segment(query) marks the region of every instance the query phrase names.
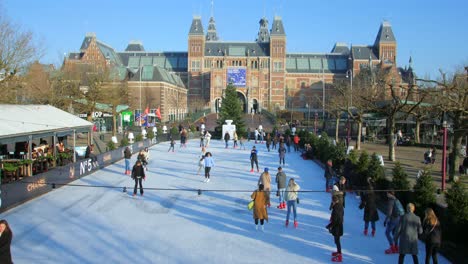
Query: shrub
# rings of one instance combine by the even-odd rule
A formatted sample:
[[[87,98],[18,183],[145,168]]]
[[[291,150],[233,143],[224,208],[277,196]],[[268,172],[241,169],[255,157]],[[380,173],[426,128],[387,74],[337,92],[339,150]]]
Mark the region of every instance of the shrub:
[[[408,201],[407,200],[408,195],[406,190],[410,189],[410,185],[407,174],[402,167],[400,162],[396,162],[394,167],[392,171],[393,178],[392,181],[392,185],[395,190],[405,190],[405,191],[396,192],[396,195],[398,199],[399,199],[403,206],[405,206]]]
[[[174,127],[171,127],[170,131],[171,135],[178,135],[179,133],[179,131],[177,127],[176,126],[172,126]]]
[[[362,151],[360,156],[356,164],[355,170],[356,172],[354,183],[355,185],[361,187],[359,188],[363,188],[368,185],[367,184],[368,169],[370,161],[370,157],[366,151]]]
[[[124,137],[120,142],[120,147],[124,147],[129,145],[129,141],[128,139]]]
[[[116,146],[114,142],[113,143],[111,139],[107,144],[107,146],[108,150],[112,151],[110,150],[115,150],[116,148]]]
[[[429,207],[436,203],[436,197],[435,195],[436,189],[433,183],[431,172],[429,169],[425,168],[422,173],[417,180],[416,184],[414,186],[415,197],[415,201],[416,211],[418,215],[424,217],[424,210]]]
[[[366,176],[369,178],[370,177],[374,183],[378,181],[378,179],[382,178],[385,176],[385,172],[383,166],[382,167],[379,159],[376,153],[373,153],[370,158],[367,174]]]
[[[138,142],[143,140],[143,135],[142,134],[138,134],[137,136],[136,134],[135,141],[136,142]]]
[[[453,183],[451,188],[447,192],[445,196],[446,197],[446,201],[448,205],[448,211],[454,223],[468,223],[468,194],[463,183],[459,181]]]

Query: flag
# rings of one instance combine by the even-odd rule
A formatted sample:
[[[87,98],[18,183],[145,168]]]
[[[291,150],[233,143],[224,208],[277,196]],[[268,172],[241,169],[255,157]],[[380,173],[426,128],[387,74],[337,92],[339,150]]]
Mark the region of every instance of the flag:
[[[156,115],[161,121],[162,117],[161,119],[160,107],[158,107],[156,111]]]
[[[148,115],[150,110],[149,107],[150,106],[147,106],[144,112],[146,116],[147,115]]]

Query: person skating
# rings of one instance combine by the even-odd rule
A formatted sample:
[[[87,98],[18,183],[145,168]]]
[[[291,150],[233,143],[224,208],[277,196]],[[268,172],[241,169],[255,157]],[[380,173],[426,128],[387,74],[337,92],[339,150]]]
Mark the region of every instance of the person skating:
[[[255,163],[257,170],[257,172],[259,172],[258,159],[258,151],[257,151],[255,146],[253,146],[250,154],[251,168],[250,172],[253,172],[254,170],[254,163]]]
[[[258,185],[258,190],[254,191],[251,195],[251,198],[254,200],[253,217],[255,224],[255,229],[258,230],[258,225],[260,221],[261,229],[263,232],[264,230],[264,220],[268,221],[268,214],[266,206],[267,197],[265,191],[264,193],[264,188],[263,184],[259,184],[261,185]]]
[[[209,145],[211,138],[211,134],[207,131],[205,131],[205,147],[208,148],[209,146]]]
[[[131,174],[130,161],[132,154],[130,148],[127,146],[124,151],[125,170],[125,174],[128,175],[130,175]]]
[[[169,147],[168,152],[172,149],[172,152],[174,152],[175,142],[175,140],[171,138],[170,141],[170,149]]]
[[[11,244],[13,236],[13,234],[10,227],[8,223],[5,219],[1,219],[3,220],[0,220],[0,263],[5,264],[12,264],[11,249]]]
[[[268,133],[266,137],[266,145],[268,152],[270,152],[271,138],[270,134]]]
[[[140,187],[140,193],[143,197],[144,190],[143,192],[142,180],[146,178],[144,169],[140,160],[137,160],[132,170],[132,179],[134,179],[135,183],[134,189],[133,196],[135,196],[137,192],[138,184]]]
[[[236,131],[234,131],[233,140],[233,148],[237,148],[238,146],[238,136]]]
[[[276,208],[282,209],[286,208],[285,196],[286,186],[286,175],[283,170],[282,167],[278,167],[278,174],[277,172],[275,181],[277,184],[278,191],[279,197],[279,206]]]
[[[212,167],[214,167],[214,160],[213,160],[211,152],[207,152],[205,155],[204,161],[205,173],[205,178],[204,182],[210,182],[210,172]]]
[[[267,198],[266,203],[269,208],[270,206],[270,200],[271,182],[271,177],[269,173],[269,168],[264,168],[264,172],[262,173],[261,174],[258,181],[258,185],[262,184],[264,187],[265,193]]]
[[[426,254],[425,257],[425,264],[429,264],[431,257],[434,264],[438,263],[437,253],[440,247],[441,243],[441,228],[440,223],[437,217],[434,212],[430,207],[425,210],[425,217],[423,221],[423,239],[425,243]]]
[[[337,196],[333,196],[332,201],[332,211],[331,215],[330,222],[327,226],[327,228],[334,238],[335,243],[338,251],[332,253],[332,262],[342,262],[342,257],[340,237],[343,235],[343,229],[344,211],[343,207]]]
[[[334,177],[335,173],[333,170],[332,165],[332,161],[330,160],[328,160],[325,167],[324,172],[324,176],[326,180],[326,191],[329,193],[332,187],[332,178]]]
[[[345,207],[346,187],[346,178],[343,176],[341,176],[339,181],[333,185],[333,195],[337,195],[340,199],[340,203],[341,201],[344,209]]]
[[[198,168],[197,175],[199,175],[201,170],[204,169],[204,159],[206,154],[206,150],[205,147],[202,147],[201,149],[201,153],[198,160],[198,166],[199,166]]]
[[[286,148],[285,148],[283,143],[280,143],[280,145],[278,149],[279,157],[279,164],[285,166],[285,162]]]
[[[376,232],[376,227],[375,222],[379,220],[379,217],[376,204],[375,195],[372,185],[370,185],[369,190],[361,194],[361,202],[359,206],[359,209],[364,209],[364,214],[363,218],[364,222],[364,230],[363,232],[366,237],[368,234],[369,221],[371,223],[371,227],[372,229],[371,233],[372,237],[374,237]]]
[[[413,203],[409,203],[406,208],[406,214],[402,216],[399,224],[395,233],[395,239],[399,241],[399,257],[398,264],[404,264],[404,259],[406,254],[411,254],[413,259],[413,264],[418,264],[418,237],[423,231],[420,218],[414,214],[415,207]]]
[[[296,134],[293,139],[294,144],[294,148],[295,152],[299,151],[299,145],[300,139],[298,135]]]
[[[230,135],[229,132],[227,132],[224,134],[225,148],[228,148],[228,143],[230,139]]]
[[[245,150],[245,146],[244,141],[245,143],[245,139],[242,135],[239,141],[240,145],[239,149],[241,150]]]
[[[287,213],[285,225],[287,227],[289,223],[290,214],[292,209],[293,213],[294,223],[294,227],[296,228],[298,227],[297,216],[297,205],[298,191],[300,190],[300,186],[297,184],[293,178],[290,178],[286,191],[287,211]]]
[[[391,254],[398,253],[398,241],[395,236],[396,227],[400,224],[401,211],[400,207],[402,207],[400,202],[395,196],[394,191],[388,191],[387,194],[388,201],[387,204],[387,209],[386,218],[384,221],[384,225],[386,228],[385,234],[390,246],[386,251],[385,249],[385,254]]]

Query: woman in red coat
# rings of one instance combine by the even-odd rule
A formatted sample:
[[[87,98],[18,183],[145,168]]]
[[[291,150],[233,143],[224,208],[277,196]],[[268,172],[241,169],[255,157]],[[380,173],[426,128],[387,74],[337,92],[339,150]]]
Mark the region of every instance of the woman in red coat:
[[[256,228],[257,231],[258,229],[258,225],[260,219],[261,230],[263,231],[264,229],[264,220],[268,220],[268,215],[266,207],[267,203],[267,196],[264,190],[264,186],[263,184],[259,184],[258,190],[254,191],[251,196],[251,197],[254,201],[253,216],[255,222]]]

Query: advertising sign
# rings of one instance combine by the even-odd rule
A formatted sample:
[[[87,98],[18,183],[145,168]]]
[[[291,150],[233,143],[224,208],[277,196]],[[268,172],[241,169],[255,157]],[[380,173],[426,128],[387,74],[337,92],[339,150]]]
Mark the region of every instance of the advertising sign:
[[[227,83],[229,83],[237,87],[245,87],[246,85],[246,68],[244,67],[230,67],[228,68],[227,69]]]

